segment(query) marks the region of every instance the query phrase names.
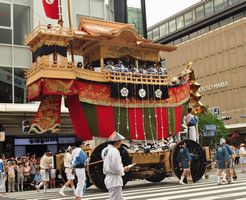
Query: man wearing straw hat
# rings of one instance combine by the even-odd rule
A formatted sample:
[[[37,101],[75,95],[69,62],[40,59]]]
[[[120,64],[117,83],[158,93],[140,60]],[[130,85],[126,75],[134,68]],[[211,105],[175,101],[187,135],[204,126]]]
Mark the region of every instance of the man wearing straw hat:
[[[104,162],[103,163],[103,172],[106,176],[104,181],[105,185],[109,192],[109,199],[112,200],[123,200],[122,188],[123,184],[122,176],[126,175],[125,174],[124,172],[128,172],[131,168],[128,166],[123,167],[123,166],[120,154],[119,149],[121,145],[121,141],[125,139],[123,136],[118,133],[118,132],[114,131],[108,139],[109,145],[105,148],[104,148],[101,155]]]
[[[59,192],[60,195],[65,196],[64,191],[67,187],[71,186],[71,187],[73,191],[74,192],[75,192],[75,188],[73,182],[73,181],[75,178],[73,170],[73,167],[71,163],[72,159],[72,154],[71,156],[72,150],[73,150],[71,146],[69,146],[66,150],[66,152],[64,156],[64,161],[63,161],[64,163],[65,171],[67,179],[67,181]]]
[[[234,162],[233,159],[232,154],[233,156],[233,152],[228,144],[226,144],[226,140],[223,138],[221,138],[220,141],[220,145],[224,147],[225,147],[225,150],[226,148],[228,154],[229,154],[230,159],[229,159],[226,171],[226,174],[223,175],[223,180],[226,180],[226,178],[228,183],[232,183],[233,182],[231,172],[231,166],[233,163]]]

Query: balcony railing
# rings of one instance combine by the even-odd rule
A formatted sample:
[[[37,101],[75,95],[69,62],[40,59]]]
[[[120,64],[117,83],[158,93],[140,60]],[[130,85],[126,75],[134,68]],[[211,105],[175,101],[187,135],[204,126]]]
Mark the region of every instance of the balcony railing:
[[[73,33],[72,29],[68,28],[59,27],[55,26],[50,28],[51,29],[46,28],[48,27],[44,25],[38,25],[32,32],[30,35],[26,36],[25,41],[26,44],[29,44],[33,39],[34,38],[39,34],[41,33],[44,34],[59,36],[64,36],[68,37],[69,35],[69,37],[73,35]]]

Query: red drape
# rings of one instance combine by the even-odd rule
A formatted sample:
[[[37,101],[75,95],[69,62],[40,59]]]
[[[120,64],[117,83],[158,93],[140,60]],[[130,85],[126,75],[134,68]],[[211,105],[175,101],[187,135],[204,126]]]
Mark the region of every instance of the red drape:
[[[129,120],[130,130],[131,139],[145,140],[144,139],[144,129],[143,125],[144,125],[143,121],[142,110],[141,108],[129,108],[128,111],[128,116]]]
[[[66,103],[69,110],[70,115],[77,137],[83,140],[88,140],[92,139],[92,135],[87,123],[84,113],[83,108],[81,105],[79,100],[78,95],[71,95],[73,96],[68,96],[66,100]]]
[[[108,137],[115,131],[114,120],[114,108],[111,106],[97,106],[96,108],[97,112],[98,130],[98,136],[103,137]]]
[[[181,128],[181,124],[182,118],[181,120],[182,116],[182,104],[181,106],[175,107],[175,111],[176,117],[175,116],[176,123],[175,121],[176,130],[176,134],[180,132]]]

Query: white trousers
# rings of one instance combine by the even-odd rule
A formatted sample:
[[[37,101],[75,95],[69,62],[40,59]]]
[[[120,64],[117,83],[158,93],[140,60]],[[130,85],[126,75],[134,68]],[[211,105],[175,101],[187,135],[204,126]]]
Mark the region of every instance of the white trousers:
[[[188,139],[192,140],[196,142],[197,141],[196,126],[191,126],[189,127],[188,128]]]
[[[83,190],[85,185],[86,177],[85,172],[85,168],[75,168],[75,173],[77,177],[77,182],[78,180],[77,184],[76,189],[74,193],[76,197],[82,197],[83,195]]]
[[[109,200],[122,200],[124,199],[122,193],[122,187],[120,186],[111,188],[108,189],[109,193]]]

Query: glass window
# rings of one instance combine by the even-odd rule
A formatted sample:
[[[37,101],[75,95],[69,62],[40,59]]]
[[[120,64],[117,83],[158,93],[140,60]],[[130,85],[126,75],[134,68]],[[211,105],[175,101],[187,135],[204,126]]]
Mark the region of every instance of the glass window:
[[[0,3],[0,26],[12,27],[11,26],[11,5],[9,4],[4,3]]]
[[[196,20],[200,20],[204,18],[205,15],[204,10],[204,9],[203,5],[195,9],[196,19]]]
[[[159,26],[157,29],[156,27],[153,31],[153,40],[158,39],[160,37],[159,34]]]
[[[228,24],[233,21],[233,17],[232,16],[230,17],[225,19],[221,21],[220,22],[220,26],[224,26],[224,25]]]
[[[245,16],[245,12],[240,12],[242,13],[239,13],[233,16],[234,20],[237,20],[243,18]]]
[[[177,28],[178,29],[185,27],[184,26],[184,19],[183,15],[176,18]]]
[[[109,21],[114,21],[114,1],[112,0],[107,0],[106,2],[105,0],[106,14],[106,20]]]
[[[0,67],[0,103],[12,103],[12,68],[8,67]]]
[[[141,0],[127,0],[127,5],[128,19],[128,23],[133,24],[134,24],[136,29],[139,34],[143,35],[143,20],[142,15]]]
[[[176,31],[176,20],[175,19],[168,22],[169,24],[169,31],[170,33]]]
[[[227,5],[227,0],[214,0],[214,8],[215,12],[219,12],[223,10],[224,10],[224,9]]]
[[[210,25],[210,30],[212,30],[216,29],[220,26],[218,21],[217,23]]]
[[[189,12],[184,15],[185,22],[185,26],[189,25],[190,24],[193,22],[193,15],[192,11]]]
[[[185,35],[187,36],[183,36],[181,39],[183,43],[184,42],[188,40],[189,39],[189,35]]]
[[[29,7],[27,6],[18,5],[14,5],[14,44],[20,45],[24,45],[25,34],[26,35],[28,34],[30,29],[29,26],[30,22],[29,21],[30,17],[29,16]]]
[[[214,13],[214,10],[213,3],[214,2],[210,1],[208,2],[204,5],[205,11],[205,16],[208,16]]]
[[[160,29],[160,37],[167,35],[169,32],[168,33],[168,28],[167,24],[164,24],[159,27]]]
[[[11,44],[12,44],[12,31],[8,29],[0,29],[0,43]]]
[[[16,103],[26,103],[27,95],[26,80],[25,82],[24,71],[26,69],[22,68],[15,68],[14,71],[14,96],[15,94],[14,101]]]
[[[191,33],[190,35],[190,39],[191,39],[197,36],[198,34],[197,30],[196,32]]]
[[[173,41],[174,46],[175,45],[180,44],[181,43],[181,39],[180,38]]]
[[[147,36],[149,40],[150,38],[152,41],[153,37],[152,31],[148,31],[147,35],[148,34]]]

